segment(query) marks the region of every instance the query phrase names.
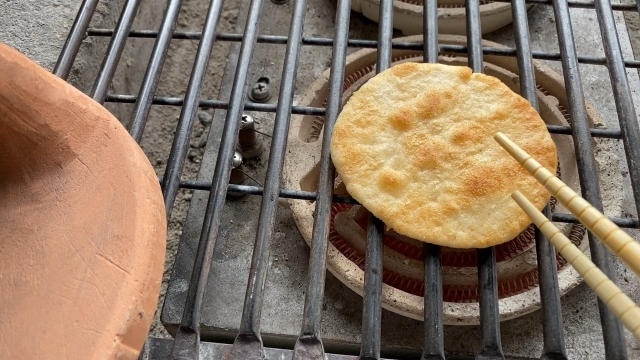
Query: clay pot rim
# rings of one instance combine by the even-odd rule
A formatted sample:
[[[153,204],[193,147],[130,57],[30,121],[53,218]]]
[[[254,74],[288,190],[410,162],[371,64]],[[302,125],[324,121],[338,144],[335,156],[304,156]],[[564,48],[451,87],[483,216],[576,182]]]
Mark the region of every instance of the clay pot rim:
[[[26,244],[40,244],[43,248],[35,249],[31,256],[43,256],[32,264],[18,261],[16,269],[35,269],[28,285],[9,287],[22,294],[31,296],[41,290],[36,283],[57,284],[63,296],[67,291],[76,311],[42,319],[41,327],[35,327],[40,334],[18,333],[19,338],[29,339],[34,336],[56,337],[51,334],[66,328],[61,344],[42,341],[29,345],[29,352],[22,355],[29,357],[36,353],[57,357],[63,353],[50,353],[52,346],[74,357],[86,359],[111,358],[134,359],[142,347],[152,322],[159,294],[165,256],[166,222],[164,204],[157,176],[146,155],[118,120],[99,104],[69,84],[42,68],[19,52],[0,42],[0,68],[12,75],[0,79],[0,99],[8,99],[5,114],[17,114],[12,109],[25,110],[15,116],[21,122],[15,122],[6,134],[20,134],[19,140],[32,139],[31,147],[17,149],[24,152],[31,169],[39,170],[41,177],[22,179],[28,165],[19,165],[12,168],[17,175],[5,184],[6,189],[30,190],[34,183],[48,197],[28,214],[41,222],[25,217],[29,230],[24,233],[29,235],[34,227],[46,229]],[[50,299],[33,310],[34,305],[8,293],[5,303],[15,309],[13,327],[34,329],[33,324],[26,327],[24,314],[31,316],[36,313],[57,314],[63,307]],[[85,270],[98,285],[85,281],[90,287],[67,290],[64,286],[73,281],[82,282],[72,276]],[[76,328],[87,331],[83,346],[73,347]],[[8,164],[19,163],[13,155],[16,149],[8,145],[5,160]],[[62,249],[72,246],[71,256],[53,251],[47,245],[57,245]],[[76,250],[72,242],[81,238],[90,245]],[[116,288],[109,301],[105,300],[102,290]],[[100,295],[95,300],[78,303],[79,298],[93,300],[93,289]],[[50,144],[55,145],[51,152],[39,151]],[[78,216],[79,220],[75,222],[61,214]],[[58,265],[70,273],[53,270]],[[97,267],[98,261],[105,261],[105,266]],[[83,326],[97,326],[97,329],[84,329]],[[9,202],[18,196],[6,196]]]

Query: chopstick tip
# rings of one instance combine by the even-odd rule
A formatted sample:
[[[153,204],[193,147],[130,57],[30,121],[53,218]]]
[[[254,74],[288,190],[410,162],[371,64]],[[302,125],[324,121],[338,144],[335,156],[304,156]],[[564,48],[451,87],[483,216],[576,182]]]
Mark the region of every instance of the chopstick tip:
[[[494,140],[515,159],[519,163],[523,166],[524,162],[531,157],[522,149],[504,134],[501,132],[497,132],[494,136]]]
[[[511,195],[512,199],[516,201],[516,202],[520,204],[520,203],[524,197],[524,196],[519,190],[515,190]]]
[[[506,150],[510,149],[509,148],[509,138],[501,132],[496,132],[493,137],[496,142],[502,147]]]

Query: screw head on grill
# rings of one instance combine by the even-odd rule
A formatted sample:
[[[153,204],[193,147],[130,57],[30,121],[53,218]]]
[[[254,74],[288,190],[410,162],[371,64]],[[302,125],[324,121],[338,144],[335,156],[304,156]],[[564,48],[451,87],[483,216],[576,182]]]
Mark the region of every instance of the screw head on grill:
[[[236,149],[242,156],[245,159],[253,159],[259,156],[263,151],[262,143],[256,135],[255,125],[256,123],[253,117],[247,114],[243,114],[240,119],[240,130],[238,136],[238,141]]]
[[[271,98],[271,93],[269,84],[271,80],[267,77],[260,77],[256,83],[252,87],[249,93],[249,97],[252,101],[261,103],[266,102]]]
[[[243,114],[241,118],[240,130],[244,130],[253,129],[254,127],[255,122],[253,117],[252,116],[247,114]]]
[[[242,163],[243,162],[243,158],[241,154],[240,153],[236,151],[233,156],[232,163],[232,168],[235,169],[239,167]]]
[[[243,161],[243,157],[240,152],[236,151],[233,156],[232,161],[232,168],[229,181],[230,184],[243,185],[246,179],[246,175],[241,169]],[[227,193],[227,195],[233,198],[239,198],[245,196],[245,194],[229,190]]]

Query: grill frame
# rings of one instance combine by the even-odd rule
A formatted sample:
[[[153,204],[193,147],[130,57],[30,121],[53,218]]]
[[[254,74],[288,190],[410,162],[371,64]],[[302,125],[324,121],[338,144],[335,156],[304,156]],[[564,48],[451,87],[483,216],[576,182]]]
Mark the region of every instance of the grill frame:
[[[325,117],[324,131],[330,131],[341,107],[342,85],[347,47],[378,48],[377,71],[389,68],[392,48],[422,49],[425,62],[435,62],[440,51],[467,54],[473,71],[482,71],[482,55],[516,56],[518,63],[522,95],[537,109],[537,97],[531,59],[561,60],[572,121],[571,127],[548,126],[551,133],[572,135],[578,160],[582,195],[601,211],[600,189],[590,140],[592,136],[623,140],[637,212],[640,212],[640,133],[626,73],[626,68],[640,68],[640,61],[623,59],[612,11],[639,11],[634,5],[610,4],[609,0],[586,2],[548,0],[498,0],[512,3],[516,49],[483,48],[480,43],[479,0],[466,1],[468,46],[437,45],[437,4],[435,0],[424,1],[424,25],[425,41],[421,44],[392,41],[392,0],[381,0],[378,40],[348,39],[350,0],[338,0],[335,38],[302,37],[306,0],[296,0],[289,36],[258,35],[258,22],[263,0],[252,0],[244,34],[215,33],[224,0],[212,0],[203,33],[174,31],[182,0],[169,0],[160,30],[130,31],[140,0],[127,0],[115,29],[89,29],[89,24],[99,0],[83,0],[53,73],[63,79],[67,78],[85,35],[112,37],[90,95],[98,102],[136,103],[129,131],[136,141],[140,141],[151,105],[181,106],[182,110],[162,184],[169,219],[177,191],[182,188],[210,191],[210,195],[184,314],[172,352],[174,358],[196,359],[200,350],[199,323],[204,291],[227,190],[246,194],[263,195],[260,218],[240,332],[231,350],[231,358],[260,359],[263,354],[259,325],[262,293],[268,269],[269,249],[278,197],[317,201],[309,269],[309,287],[305,301],[303,327],[294,350],[294,358],[324,358],[320,332],[330,206],[332,201],[358,204],[352,197],[333,194],[333,171],[328,150],[328,136],[324,137],[319,186],[316,192],[281,189],[282,156],[270,156],[265,186],[229,185],[232,157],[239,128],[239,119],[243,110],[276,112],[271,154],[283,153],[291,114],[321,115]],[[228,109],[213,182],[179,180],[187,154],[188,141],[198,108]],[[361,359],[380,359],[381,222],[370,217],[368,231]],[[536,240],[543,319],[544,350],[541,358],[566,358],[553,247],[537,232]],[[292,105],[298,57],[302,45],[333,46],[332,71],[326,108]],[[245,102],[249,64],[256,43],[287,44],[287,50],[278,103],[274,105]],[[579,63],[605,65],[609,70],[620,130],[589,129],[578,67]],[[494,250],[490,248],[478,250],[482,344],[477,359],[503,359],[500,341]],[[425,244],[425,281],[431,288],[425,286],[425,327],[423,359],[444,359],[439,246]],[[169,44],[172,39],[200,40],[185,98],[154,96]],[[236,73],[229,102],[201,98],[202,83],[214,41],[242,42]],[[128,37],[157,38],[138,96],[107,93]],[[553,5],[560,48],[559,54],[531,51],[527,23],[526,4]],[[605,57],[577,56],[569,12],[570,7],[595,9],[603,40]],[[606,358],[624,360],[627,356],[622,326],[599,301]],[[608,275],[612,276],[609,255],[603,245],[589,233],[593,261]],[[639,228],[639,220],[631,218],[612,218],[621,227]],[[553,221],[577,222],[571,215],[553,214]]]

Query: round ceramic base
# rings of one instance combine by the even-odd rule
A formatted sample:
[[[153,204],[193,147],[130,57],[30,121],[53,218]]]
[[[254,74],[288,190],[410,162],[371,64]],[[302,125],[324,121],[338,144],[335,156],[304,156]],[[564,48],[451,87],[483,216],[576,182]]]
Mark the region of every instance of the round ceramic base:
[[[384,307],[394,312],[416,319],[423,319],[424,267],[422,261],[422,243],[388,231],[385,237],[382,301]],[[530,228],[528,233],[496,248],[501,320],[511,319],[533,311],[540,306],[535,246]],[[333,204],[327,261],[328,269],[355,292],[362,294],[364,285],[364,259],[365,233],[361,208],[343,204]],[[477,296],[477,261],[474,250],[458,250],[443,248],[443,262],[444,324],[470,325],[479,323]],[[321,148],[323,118],[314,116],[295,116],[290,127],[284,179],[288,188],[315,192]],[[534,62],[541,117],[550,125],[568,125],[567,99],[561,76],[539,62]],[[374,74],[376,50],[366,49],[352,54],[347,60],[343,101]],[[558,149],[560,175],[564,182],[575,189],[579,188],[575,156],[571,137],[564,135],[552,135]],[[485,56],[485,73],[497,77],[518,94],[519,88],[516,59],[508,57]],[[291,200],[290,206],[298,227],[306,241],[310,244],[313,222],[314,202]],[[300,104],[322,107],[327,97],[329,69],[306,92]],[[558,255],[557,260],[560,291],[564,294],[581,282],[581,277]],[[584,227],[576,224],[559,224],[566,235],[585,252],[588,246],[584,238]],[[422,61],[421,52],[406,50],[393,50],[394,65],[406,61]],[[450,65],[465,66],[468,59],[452,54],[443,54],[439,61]],[[466,43],[466,38],[459,36],[440,36],[439,43],[460,45]],[[596,113],[588,106],[589,120],[592,125],[601,123]],[[346,193],[339,176],[336,180],[335,193]],[[418,42],[422,40],[420,35],[399,40]],[[611,171],[610,164],[601,164],[600,171]],[[568,213],[560,204],[555,204],[555,211]],[[485,41],[482,46],[502,47],[501,45]]]
[[[414,35],[423,33],[423,0],[394,0],[393,28],[401,30],[404,35]],[[466,35],[466,22],[464,0],[438,0],[438,33],[443,34]],[[508,25],[512,22],[512,13],[510,4],[480,0],[480,9],[481,34],[489,33]],[[377,22],[379,17],[380,0],[355,0],[351,2],[353,11],[362,13],[366,17]]]

